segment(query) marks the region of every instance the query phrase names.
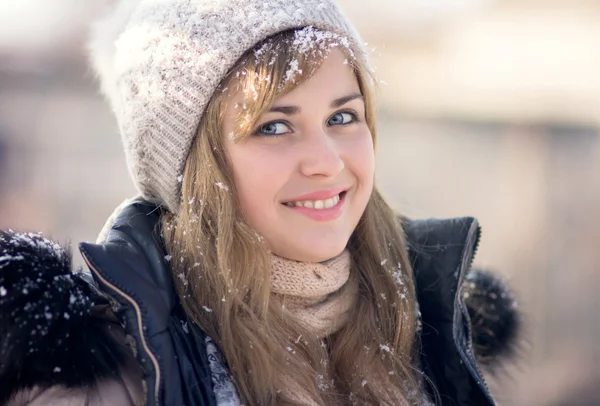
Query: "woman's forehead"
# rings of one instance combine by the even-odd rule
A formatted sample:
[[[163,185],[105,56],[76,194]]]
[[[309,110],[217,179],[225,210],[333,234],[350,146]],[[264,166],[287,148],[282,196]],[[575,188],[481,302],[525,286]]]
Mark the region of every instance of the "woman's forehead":
[[[261,94],[267,90],[274,90],[275,98],[270,100],[271,104],[277,100],[286,98],[302,87],[308,82],[319,79],[323,85],[338,93],[343,92],[358,91],[359,87],[356,75],[346,53],[340,48],[333,47],[329,53],[319,60],[312,61],[315,64],[310,64],[311,61],[293,59],[282,73],[280,72],[279,78],[272,78],[268,75],[253,75],[248,73],[237,75],[233,78],[231,84],[225,89],[227,104],[233,103],[238,108],[247,109],[248,105],[262,100]],[[273,83],[278,79],[280,83]],[[314,79],[315,75],[319,78]]]

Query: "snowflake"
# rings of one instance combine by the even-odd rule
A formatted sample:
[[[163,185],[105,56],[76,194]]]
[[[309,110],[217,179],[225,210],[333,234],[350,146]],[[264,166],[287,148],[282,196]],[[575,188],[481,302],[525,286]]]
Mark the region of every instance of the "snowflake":
[[[219,188],[226,191],[229,191],[229,187],[223,183],[221,182],[217,182],[215,185]]]

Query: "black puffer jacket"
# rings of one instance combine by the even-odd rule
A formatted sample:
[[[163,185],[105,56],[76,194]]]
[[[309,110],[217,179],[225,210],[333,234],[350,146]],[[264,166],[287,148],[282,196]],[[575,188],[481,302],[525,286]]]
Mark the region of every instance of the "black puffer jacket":
[[[136,357],[145,370],[147,405],[216,405],[204,333],[187,318],[178,302],[164,250],[156,231],[160,213],[157,207],[142,200],[136,200],[124,208],[117,216],[103,244],[81,243],[80,249],[96,281],[113,303],[113,309],[124,325],[126,333],[133,337]],[[479,241],[480,231],[477,221],[471,217],[447,220],[406,221],[404,225],[415,274],[422,320],[422,367],[441,395],[441,405],[466,406],[486,406],[494,404],[477,364],[472,338],[487,359],[503,351],[513,337],[518,323],[512,301],[504,287],[485,274],[467,275]],[[472,322],[488,334],[472,332],[469,314],[477,318]],[[470,300],[476,307],[468,307],[463,299],[465,289],[469,290]],[[496,291],[479,291],[482,283]]]

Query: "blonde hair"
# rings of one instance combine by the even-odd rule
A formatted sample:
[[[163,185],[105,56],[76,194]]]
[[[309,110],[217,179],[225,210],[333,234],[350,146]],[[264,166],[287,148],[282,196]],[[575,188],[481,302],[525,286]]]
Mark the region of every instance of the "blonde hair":
[[[420,376],[416,369],[416,300],[412,271],[398,218],[375,188],[359,223],[347,244],[352,258],[351,274],[358,279],[360,298],[352,312],[351,322],[322,342],[282,315],[281,305],[270,293],[270,254],[265,242],[247,223],[238,203],[233,176],[224,147],[224,138],[229,135],[222,134],[226,94],[243,91],[250,101],[240,112],[237,138],[247,136],[260,116],[275,100],[303,83],[319,68],[328,52],[307,52],[294,45],[295,29],[274,35],[241,58],[214,94],[204,113],[183,174],[181,207],[178,213],[165,212],[162,216],[162,231],[171,261],[175,285],[186,313],[217,343],[225,358],[243,403],[254,405],[295,404],[280,388],[294,381],[319,405],[353,401],[372,404],[401,404],[421,395]],[[325,36],[318,41],[330,48],[337,46],[345,52],[356,75],[366,106],[366,120],[374,139],[376,135],[372,89],[374,82],[365,60],[349,46],[343,46],[335,36]],[[335,385],[319,385],[317,377],[330,375]],[[290,80],[290,66],[295,67],[295,76]]]

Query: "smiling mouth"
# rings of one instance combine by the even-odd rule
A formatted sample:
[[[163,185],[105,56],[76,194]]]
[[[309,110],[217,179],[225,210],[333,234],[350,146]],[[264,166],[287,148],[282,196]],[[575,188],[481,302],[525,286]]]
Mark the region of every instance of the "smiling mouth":
[[[328,199],[320,200],[306,200],[290,202],[282,203],[286,206],[291,207],[301,207],[311,209],[329,209],[338,205],[341,200],[345,197],[347,191],[344,191]]]

